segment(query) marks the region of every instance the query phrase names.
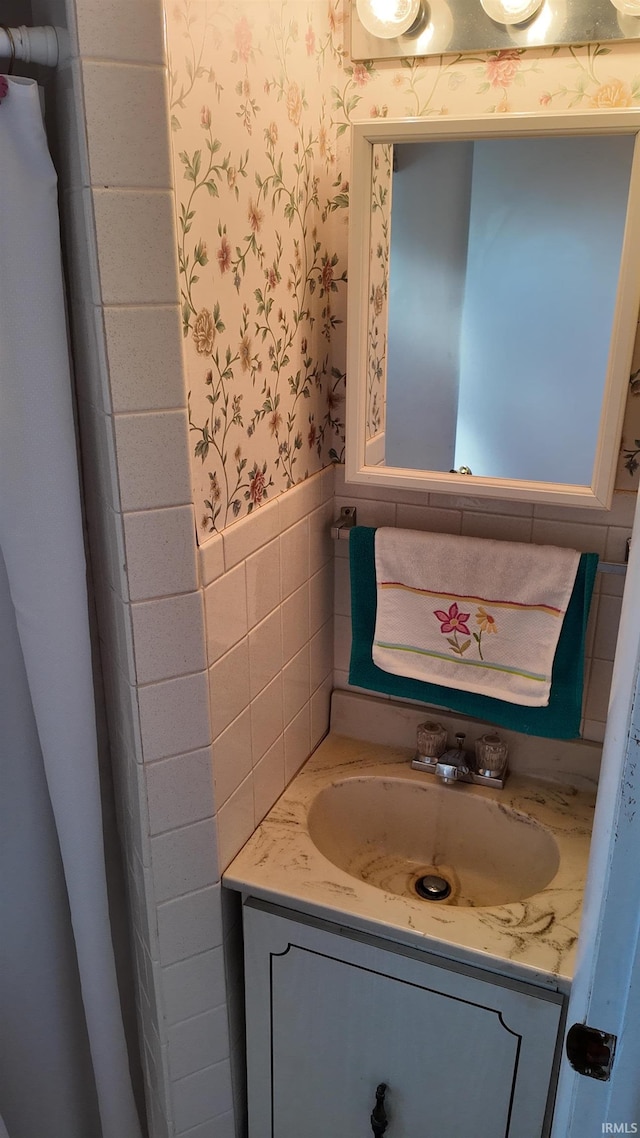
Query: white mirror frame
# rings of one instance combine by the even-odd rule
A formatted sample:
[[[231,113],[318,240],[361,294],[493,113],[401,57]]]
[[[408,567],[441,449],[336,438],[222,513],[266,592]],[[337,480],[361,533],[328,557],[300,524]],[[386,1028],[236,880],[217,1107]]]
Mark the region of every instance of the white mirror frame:
[[[499,115],[433,119],[375,120],[352,125],[349,237],[349,284],[348,289],[346,433],[345,477],[347,482],[464,496],[510,499],[578,507],[608,508],[611,504],[640,303],[640,111],[634,109],[614,112]],[[592,482],[590,486],[501,479],[366,464],[366,394],[368,347],[367,343],[371,229],[371,192],[374,144],[519,137],[543,137],[559,133],[576,136],[587,134],[625,134],[635,136],[635,140],[617,295]]]

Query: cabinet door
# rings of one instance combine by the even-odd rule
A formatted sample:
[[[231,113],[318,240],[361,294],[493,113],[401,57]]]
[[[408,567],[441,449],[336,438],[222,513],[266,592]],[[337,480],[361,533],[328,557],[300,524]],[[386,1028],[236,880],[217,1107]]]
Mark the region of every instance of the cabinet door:
[[[561,998],[521,985],[504,986],[490,978],[429,963],[409,949],[398,952],[368,938],[350,939],[321,924],[303,924],[250,905],[245,906],[245,934],[250,1138],[366,1138],[372,1134],[370,1119],[378,1083],[387,1083],[386,1106],[389,1122],[385,1138],[541,1138],[561,1012]]]

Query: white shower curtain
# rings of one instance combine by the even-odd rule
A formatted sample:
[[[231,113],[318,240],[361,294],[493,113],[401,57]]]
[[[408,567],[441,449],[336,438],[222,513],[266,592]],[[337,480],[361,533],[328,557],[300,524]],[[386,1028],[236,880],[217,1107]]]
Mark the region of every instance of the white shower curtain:
[[[112,949],[105,877],[84,557],[59,242],[56,179],[43,128],[37,85],[30,80],[9,79],[8,93],[0,102],[0,1115],[10,1138],[139,1138],[140,1131],[131,1088]]]

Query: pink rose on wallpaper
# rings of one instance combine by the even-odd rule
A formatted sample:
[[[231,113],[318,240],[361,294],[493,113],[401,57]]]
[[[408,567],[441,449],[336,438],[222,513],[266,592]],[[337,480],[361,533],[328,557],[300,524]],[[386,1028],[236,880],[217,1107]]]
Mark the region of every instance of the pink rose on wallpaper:
[[[493,87],[508,87],[514,80],[521,62],[519,51],[512,49],[505,49],[497,53],[487,61],[486,68],[487,77]]]
[[[266,495],[266,463],[261,470],[256,463],[250,476],[248,495],[251,502],[255,505],[260,503]]]
[[[8,81],[4,75],[0,75],[0,101],[7,96],[9,88]]]
[[[366,68],[363,64],[356,64],[353,70],[353,80],[356,85],[362,87],[366,85],[370,78],[370,76]]]
[[[539,102],[541,106],[547,106],[551,104],[552,98],[551,93],[545,92],[539,97]]]
[[[604,108],[627,107],[633,105],[633,97],[631,89],[629,85],[620,79],[612,79],[608,82],[601,85],[590,99],[590,105],[595,108]]]
[[[204,129],[208,129],[211,125],[212,118],[211,115],[211,111],[209,107],[204,104],[201,109],[201,125]]]
[[[314,52],[316,40],[314,31],[311,25],[309,25],[305,37],[306,51],[308,56],[312,56]]]
[[[235,27],[235,42],[239,58],[244,62],[248,62],[251,54],[252,42],[252,32],[246,17],[242,17]]]

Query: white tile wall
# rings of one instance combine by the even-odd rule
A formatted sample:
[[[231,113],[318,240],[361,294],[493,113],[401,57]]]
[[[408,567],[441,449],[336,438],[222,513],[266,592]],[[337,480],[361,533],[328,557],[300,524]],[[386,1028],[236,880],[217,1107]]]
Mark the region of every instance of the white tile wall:
[[[211,731],[208,708],[208,689],[206,672],[141,687],[138,692],[138,699],[144,758],[146,762],[204,748],[211,743]]]
[[[194,539],[194,521],[192,505],[129,513],[124,516],[124,531],[129,594],[131,601],[141,600],[181,593],[190,593],[198,588],[198,572]]]
[[[111,404],[115,413],[181,408],[184,403],[181,321],[179,306],[129,306],[104,309],[104,324],[109,371],[109,388]]]
[[[307,643],[311,631],[310,614],[309,585],[306,581],[302,586],[291,594],[283,601],[279,614],[282,626],[282,659],[285,664]]]
[[[218,946],[222,943],[222,923],[220,905],[220,885],[214,885],[158,905],[157,910],[158,934],[161,965],[168,965]]]
[[[234,721],[218,736],[213,745],[213,764],[215,775],[215,785],[216,803],[220,809],[252,771],[251,710],[247,706]]]
[[[181,1078],[223,1061],[229,1053],[228,1025],[225,1005],[183,1021],[169,1030],[169,1067],[172,1079]]]
[[[277,607],[281,599],[280,582],[280,541],[276,539],[269,542],[248,558],[245,563],[246,571],[247,607],[249,629],[253,627]]]
[[[177,1135],[187,1135],[195,1127],[204,1125],[211,1126],[212,1116],[230,1111],[233,1105],[230,1064],[227,1059],[173,1083],[174,1116]],[[217,1130],[214,1124],[209,1132],[213,1133]]]
[[[187,445],[187,420],[185,411],[159,411],[146,414],[120,414],[115,417],[115,440],[122,509],[128,511],[191,504],[190,475]]]
[[[155,898],[158,903],[170,900],[217,883],[219,879],[217,860],[217,839],[215,819],[211,818],[166,832],[151,839],[151,857],[153,870]]]
[[[247,634],[248,629],[247,608],[247,594],[245,564],[240,562],[234,569],[220,577],[205,589],[205,603],[207,618],[207,648],[208,660],[210,664],[216,661]]]
[[[252,747],[252,753],[254,762],[258,761],[262,756],[275,742],[282,733],[284,727],[283,714],[283,692],[282,677],[280,673],[251,703]]]
[[[331,615],[333,608],[333,548],[329,533],[333,509],[333,469],[319,473],[223,532],[222,539],[225,571],[205,589],[209,654],[209,678],[213,732],[219,854],[221,871],[232,858],[311,751],[312,700],[316,739],[326,732],[328,721],[328,692],[333,666],[330,648]],[[202,577],[211,571],[210,543],[217,548],[218,537],[204,543],[200,551]],[[219,652],[238,636],[237,642],[220,656]],[[250,724],[250,754],[247,750],[247,726]],[[309,603],[312,589],[316,608]]]
[[[77,10],[80,51],[56,76],[58,121],[49,132],[58,138],[62,220],[66,234],[89,542],[96,584],[99,630],[119,822],[127,872],[142,1057],[152,1138],[196,1129],[204,1134],[219,1116],[221,1134],[233,1123],[214,778],[214,754],[209,702],[209,674],[200,565],[196,556],[180,319],[160,0],[76,0],[67,10]],[[212,541],[206,561],[206,582],[214,581],[225,569],[222,537]],[[37,0],[40,22],[65,23],[65,0]],[[250,712],[244,716],[251,772]],[[238,636],[247,638],[246,614]]]
[[[285,777],[287,783],[294,777],[310,753],[311,745],[311,709],[308,701],[285,729],[284,736]]]
[[[148,764],[146,770],[147,794],[150,835],[160,834],[175,827],[185,826],[214,815],[213,784],[213,749],[208,747],[203,749]]]
[[[201,671],[206,667],[206,658],[203,611],[203,600],[199,591],[131,604],[131,610],[137,679],[139,684],[153,683],[167,676],[178,676]]]
[[[145,66],[90,60],[82,64],[91,185],[106,187],[121,186],[169,189],[172,184],[171,161],[166,144],[164,116],[165,100],[165,75],[163,65]]]
[[[255,818],[253,780],[249,774],[220,808],[217,815],[218,829],[218,851],[221,865],[226,866],[252,834],[255,827]]]
[[[283,660],[281,613],[275,609],[250,632],[249,640],[250,695],[253,700],[263,689],[282,670]],[[306,626],[308,637],[308,616]]]
[[[175,248],[168,241],[158,239],[158,235],[172,234],[174,230],[174,210],[172,193],[159,190],[96,189],[92,191],[97,241],[99,273],[103,304],[177,304],[179,300],[177,266]]]
[[[214,740],[250,703],[249,661],[248,640],[246,636],[242,641],[228,652],[209,669],[209,680],[211,707],[211,721]]]
[[[214,948],[198,954],[162,969],[165,1011],[168,1024],[176,1024],[183,1020],[225,1004],[225,968],[222,944]]]
[[[81,54],[85,56],[122,61],[164,64],[163,15],[161,0],[139,0],[133,5],[130,0],[84,0],[77,7],[78,38]]]
[[[253,769],[254,803],[254,813],[256,826],[261,821],[285,788],[284,745],[284,738],[281,733],[274,743],[257,763]]]

